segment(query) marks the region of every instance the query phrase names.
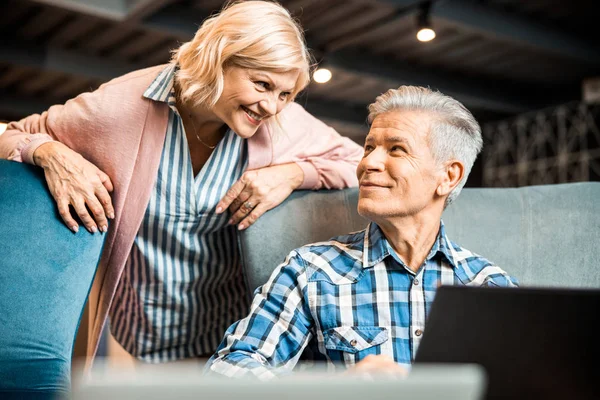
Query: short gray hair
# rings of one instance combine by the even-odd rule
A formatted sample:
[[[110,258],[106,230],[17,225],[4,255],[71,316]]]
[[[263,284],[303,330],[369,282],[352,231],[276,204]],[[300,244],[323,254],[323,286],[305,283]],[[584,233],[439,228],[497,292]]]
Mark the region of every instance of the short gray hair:
[[[395,110],[401,110],[422,111],[431,113],[434,118],[428,140],[435,161],[441,164],[454,158],[464,163],[465,173],[461,181],[449,195],[444,206],[446,206],[456,199],[465,184],[477,156],[483,147],[483,143],[480,126],[471,113],[459,102],[451,97],[424,87],[410,86],[402,86],[397,89],[391,89],[376,98],[375,102],[369,105],[369,125],[380,114]]]

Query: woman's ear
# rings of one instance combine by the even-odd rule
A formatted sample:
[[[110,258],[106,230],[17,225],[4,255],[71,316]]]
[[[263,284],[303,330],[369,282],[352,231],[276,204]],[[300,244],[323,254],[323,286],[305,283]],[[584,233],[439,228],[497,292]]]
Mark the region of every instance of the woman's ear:
[[[457,160],[452,160],[444,165],[443,171],[442,182],[438,186],[436,192],[439,196],[443,196],[447,195],[460,183],[464,176],[464,167],[463,163]]]

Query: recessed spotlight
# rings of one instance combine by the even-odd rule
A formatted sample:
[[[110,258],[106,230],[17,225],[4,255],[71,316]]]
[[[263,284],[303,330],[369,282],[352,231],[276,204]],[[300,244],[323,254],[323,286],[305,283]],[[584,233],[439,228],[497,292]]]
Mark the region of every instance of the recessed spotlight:
[[[325,83],[329,81],[332,77],[332,74],[330,70],[325,68],[318,68],[313,74],[313,78],[315,82],[320,83]]]
[[[422,42],[427,42],[433,40],[436,36],[436,34],[434,30],[430,28],[421,28],[417,33],[417,39]]]
[[[421,5],[419,12],[417,15],[417,39],[422,42],[427,42],[432,40],[437,36],[431,25],[429,17],[430,17],[430,11],[431,3],[427,2]]]

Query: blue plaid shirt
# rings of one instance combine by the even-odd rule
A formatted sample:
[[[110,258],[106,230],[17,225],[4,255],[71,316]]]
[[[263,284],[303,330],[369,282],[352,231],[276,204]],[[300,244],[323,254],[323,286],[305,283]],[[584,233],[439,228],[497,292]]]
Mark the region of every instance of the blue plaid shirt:
[[[421,268],[415,273],[399,258],[375,223],[371,223],[365,230],[299,248],[291,252],[286,259],[273,273],[268,282],[255,293],[250,315],[230,327],[217,351],[206,366],[209,371],[231,377],[250,375],[265,380],[290,372],[307,346],[311,348],[316,358],[326,361],[332,369],[351,366],[372,354],[384,354],[390,356],[401,365],[409,367],[414,358],[425,328],[425,321],[439,285],[496,286],[516,286],[517,282],[501,269],[489,261],[451,242],[447,237],[442,222],[436,241]]]

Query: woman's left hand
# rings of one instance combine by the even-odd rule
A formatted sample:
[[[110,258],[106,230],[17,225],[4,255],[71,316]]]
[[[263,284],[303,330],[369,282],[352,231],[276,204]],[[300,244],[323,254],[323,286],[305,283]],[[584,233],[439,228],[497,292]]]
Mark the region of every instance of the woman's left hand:
[[[239,231],[245,229],[251,225],[267,211],[279,205],[297,188],[301,185],[304,179],[304,172],[296,163],[290,163],[262,168],[245,172],[242,176],[228,191],[218,204],[216,210],[217,214],[224,212],[228,207],[232,214],[229,224],[238,224]]]

